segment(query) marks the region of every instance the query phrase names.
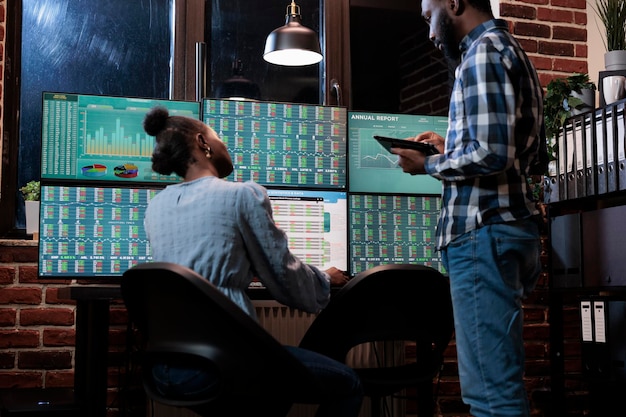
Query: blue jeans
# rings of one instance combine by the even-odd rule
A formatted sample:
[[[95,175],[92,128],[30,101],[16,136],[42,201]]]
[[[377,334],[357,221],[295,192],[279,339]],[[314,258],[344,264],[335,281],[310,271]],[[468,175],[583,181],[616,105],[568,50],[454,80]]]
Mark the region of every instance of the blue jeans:
[[[326,389],[329,396],[328,400],[319,405],[315,417],[357,417],[360,411],[364,393],[359,378],[353,369],[344,364],[323,355],[297,347],[285,346],[287,350],[308,368]],[[209,393],[215,385],[216,377],[209,372],[186,368],[177,368],[164,365],[157,365],[152,368],[152,375],[157,388],[161,393],[179,398],[200,397],[205,393]],[[286,414],[292,403],[278,404],[250,405],[262,415],[277,415]],[[315,398],[307,398],[306,393],[299,400],[303,402],[313,401]],[[267,407],[263,410],[258,408]]]
[[[525,357],[523,337],[523,321],[522,300],[534,287],[541,271],[539,227],[533,219],[485,226],[460,236],[442,251],[442,261],[449,274],[454,315],[459,374],[463,401],[470,406],[472,415],[479,417],[529,416],[528,399],[523,380]]]
[[[325,388],[330,397],[328,401],[320,404],[315,415],[317,417],[357,417],[359,414],[364,394],[360,379],[353,369],[346,365],[326,356],[312,351],[297,347],[289,346],[285,346],[287,350],[308,368],[322,384]]]
[[[183,399],[191,399],[202,398],[211,393],[217,386],[217,377],[211,371],[187,368],[164,365],[156,365],[152,367],[152,376],[156,389],[163,395],[170,398]]]

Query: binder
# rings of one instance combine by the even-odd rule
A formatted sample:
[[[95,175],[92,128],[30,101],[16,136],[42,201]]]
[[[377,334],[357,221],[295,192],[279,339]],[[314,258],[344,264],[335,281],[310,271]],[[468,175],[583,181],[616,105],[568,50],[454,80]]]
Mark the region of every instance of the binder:
[[[606,161],[607,171],[607,192],[613,192],[617,190],[617,167],[616,163],[617,151],[617,146],[615,128],[616,128],[615,119],[615,106],[611,105],[605,109],[604,126],[606,143],[607,157]]]
[[[586,196],[586,175],[585,171],[586,159],[586,147],[584,133],[584,116],[577,116],[571,119],[572,131],[572,139],[574,146],[574,162],[575,166],[574,171],[575,174],[574,179],[574,198],[578,198]]]
[[[625,145],[626,147],[625,138],[624,113],[624,102],[621,101],[615,105],[616,111],[615,124],[616,140],[618,148],[617,155],[618,162],[617,166],[618,176],[618,182],[617,187],[620,191],[626,189],[626,158]]]
[[[596,163],[597,159],[596,152],[596,147],[594,139],[595,128],[594,121],[593,112],[589,112],[582,115],[583,123],[584,163],[585,189],[585,196],[593,196],[597,194],[597,178]]]
[[[597,359],[595,355],[594,340],[593,301],[590,299],[582,299],[580,303],[581,331],[581,353],[583,360],[583,371],[587,377],[591,377],[594,375],[597,368]]]
[[[589,150],[587,146],[587,118],[584,113],[576,116],[571,119],[574,148],[574,157],[573,161],[575,165],[574,190],[574,198],[580,198],[589,195],[589,191],[587,188],[587,168],[588,164],[587,155]]]
[[[566,151],[565,159],[566,163],[565,174],[566,189],[565,190],[565,200],[577,198],[577,171],[578,165],[577,146],[575,134],[575,119],[570,119],[566,121],[563,129],[564,135],[565,153]]]
[[[595,136],[594,140],[595,144],[595,166],[597,186],[596,194],[603,194],[607,193],[607,175],[608,171],[605,165],[605,161],[607,160],[607,152],[605,131],[604,126],[605,112],[603,108],[594,111]]]
[[[566,162],[567,148],[567,142],[565,139],[565,129],[561,128],[558,135],[557,139],[557,166],[558,184],[557,188],[558,196],[558,201],[563,201],[567,199],[567,191],[566,170],[567,160]]]

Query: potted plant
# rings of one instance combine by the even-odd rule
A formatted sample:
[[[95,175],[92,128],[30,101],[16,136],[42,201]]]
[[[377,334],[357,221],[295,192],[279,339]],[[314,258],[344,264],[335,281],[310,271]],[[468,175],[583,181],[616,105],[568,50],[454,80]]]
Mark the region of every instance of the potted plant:
[[[605,69],[608,71],[626,69],[626,0],[596,0],[594,10],[596,14],[604,26],[605,31],[603,41],[606,49],[605,58]]]
[[[39,222],[40,210],[39,206],[40,200],[40,182],[34,180],[29,182],[19,189],[22,194],[25,201],[26,223],[26,233],[32,234],[34,239],[38,239],[39,229]]]
[[[576,73],[564,78],[556,78],[550,81],[547,86],[544,98],[544,120],[546,137],[548,145],[549,156],[551,161],[556,160],[557,151],[558,135],[566,119],[573,115],[583,111],[590,110],[595,107],[595,93],[596,87],[587,74],[583,73]]]

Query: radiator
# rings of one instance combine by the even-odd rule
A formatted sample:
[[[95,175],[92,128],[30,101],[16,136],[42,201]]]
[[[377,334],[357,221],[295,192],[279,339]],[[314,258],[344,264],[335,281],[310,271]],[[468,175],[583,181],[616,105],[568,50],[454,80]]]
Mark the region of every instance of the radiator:
[[[256,300],[253,302],[260,325],[281,343],[287,345],[297,346],[315,318],[315,315],[287,307],[273,300]],[[354,347],[347,355],[346,363],[353,367],[375,367],[380,361],[397,363],[405,360],[404,344],[395,344],[391,346],[380,343],[373,344],[369,343]],[[316,409],[315,405],[297,404],[292,407],[288,417],[313,417]],[[390,412],[387,416],[395,417],[404,416],[404,401],[388,399]],[[370,403],[366,397],[359,417],[370,417]]]
[[[287,307],[273,300],[255,300],[253,302],[260,325],[282,344],[297,346],[315,318],[315,315]],[[397,362],[404,360],[404,345],[385,346],[381,343],[360,345],[350,351],[346,359],[347,365],[361,367],[375,366],[380,360]],[[154,404],[155,413],[154,417],[196,417],[198,415],[187,410],[174,409]],[[314,417],[316,405],[297,404],[292,407],[287,417]],[[404,401],[393,399],[388,405],[392,411],[388,414],[383,414],[393,417],[404,416]],[[370,401],[365,397],[361,412],[359,417],[370,417]]]

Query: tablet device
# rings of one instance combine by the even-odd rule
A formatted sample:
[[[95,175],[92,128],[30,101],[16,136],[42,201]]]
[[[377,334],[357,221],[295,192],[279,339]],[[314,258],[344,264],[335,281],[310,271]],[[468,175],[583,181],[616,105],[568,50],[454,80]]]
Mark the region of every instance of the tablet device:
[[[412,141],[404,139],[393,138],[375,135],[374,138],[390,153],[392,147],[405,148],[418,150],[422,152],[427,156],[432,155],[440,153],[435,146],[429,143]]]

